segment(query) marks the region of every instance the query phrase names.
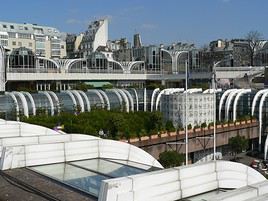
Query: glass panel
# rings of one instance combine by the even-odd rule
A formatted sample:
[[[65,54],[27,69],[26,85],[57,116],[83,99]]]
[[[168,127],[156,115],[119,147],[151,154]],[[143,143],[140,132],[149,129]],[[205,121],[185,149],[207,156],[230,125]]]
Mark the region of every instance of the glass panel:
[[[95,173],[70,165],[63,163],[59,164],[46,165],[42,166],[31,167],[31,169],[63,182],[79,189],[85,191],[94,196],[98,197],[101,181],[109,178],[102,175],[99,175]]]
[[[130,166],[134,167],[148,171],[151,171],[160,170],[160,168],[155,167],[143,164],[130,161],[121,160],[111,159],[106,159],[113,162],[119,163]]]
[[[70,164],[72,164],[92,170],[103,174],[108,175],[112,177],[120,177],[137,174],[145,172],[145,170],[134,168],[136,167],[130,167],[122,164],[114,163],[113,162],[100,159],[92,159],[94,160],[89,160],[73,162]]]

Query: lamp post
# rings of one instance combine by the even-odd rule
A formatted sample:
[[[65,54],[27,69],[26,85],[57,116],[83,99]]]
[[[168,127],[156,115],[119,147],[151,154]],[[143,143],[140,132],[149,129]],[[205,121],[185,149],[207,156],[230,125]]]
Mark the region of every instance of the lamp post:
[[[185,156],[186,164],[187,167],[188,163],[188,91],[187,93],[188,87],[188,72],[189,56],[189,52],[185,51],[184,52],[188,54],[187,56],[187,60],[185,60],[185,123],[186,127],[185,128],[185,151],[186,157]]]
[[[185,64],[185,69],[186,67],[185,74],[185,150],[186,148],[185,152],[186,156],[185,158],[186,162],[186,167],[188,164],[188,97],[187,93],[188,95],[187,89],[188,91],[188,63],[186,59]]]
[[[228,59],[224,59],[217,62],[214,62],[213,67],[212,79],[213,97],[214,112],[213,115],[213,160],[216,160],[216,66],[222,62],[227,60]],[[232,55],[230,55],[230,58],[232,58]]]
[[[216,81],[215,83],[216,77],[216,71],[215,67],[220,63],[220,61],[216,63],[214,63],[213,68],[213,72],[212,76],[213,82],[212,80],[213,90],[213,104],[214,106],[213,105],[214,110],[213,117],[213,159],[215,162],[216,158]]]

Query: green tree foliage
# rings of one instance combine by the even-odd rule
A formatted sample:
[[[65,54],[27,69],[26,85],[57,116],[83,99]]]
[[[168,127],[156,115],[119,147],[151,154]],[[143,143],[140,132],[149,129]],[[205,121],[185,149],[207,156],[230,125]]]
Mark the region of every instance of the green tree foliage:
[[[169,121],[166,121],[165,127],[168,132],[176,131],[175,130],[175,128],[172,122],[173,121],[167,120]]]
[[[192,125],[190,124],[189,123],[187,127],[189,131],[190,130],[192,129]]]
[[[201,128],[206,128],[207,127],[207,123],[205,122],[201,124]]]
[[[158,82],[160,83],[154,82],[152,82],[146,85],[147,90],[148,89],[152,89],[153,90],[157,88],[161,89],[160,90],[164,89],[164,86],[160,84],[162,83]]]
[[[238,135],[235,137],[229,138],[229,142],[228,143],[230,148],[234,154],[235,159],[236,157],[237,154],[242,152],[242,151],[247,149],[248,147],[248,139],[247,139],[243,136]]]
[[[83,83],[80,83],[74,86],[74,88],[75,90],[79,90],[86,91],[89,89],[93,89],[94,87],[95,86]]]
[[[166,168],[174,167],[179,166],[183,164],[185,160],[185,155],[183,154],[178,153],[175,151],[164,151],[166,152],[162,152],[159,156],[159,162]]]
[[[36,116],[32,116],[28,118],[23,118],[22,121],[35,124],[40,125],[51,128],[53,128],[59,125],[64,125],[64,131],[68,133],[76,133],[94,135],[98,135],[99,131],[102,130],[108,135],[108,138],[115,139],[124,138],[128,139],[132,137],[139,137],[145,135],[149,135],[163,130],[163,121],[161,113],[157,112],[133,112],[127,113],[119,111],[108,111],[101,109],[95,109],[90,112],[86,112],[75,115],[68,113],[62,113],[57,116],[49,116],[46,114],[42,113]]]
[[[111,89],[115,87],[111,84],[105,84],[100,88],[105,89]]]

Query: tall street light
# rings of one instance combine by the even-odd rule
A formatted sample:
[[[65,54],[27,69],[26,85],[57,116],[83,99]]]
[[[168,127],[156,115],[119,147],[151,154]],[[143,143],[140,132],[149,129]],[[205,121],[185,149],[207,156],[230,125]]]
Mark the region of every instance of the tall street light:
[[[188,91],[187,93],[188,87],[188,72],[189,56],[189,52],[185,51],[184,52],[188,54],[187,56],[187,60],[185,60],[185,149],[186,159],[185,157],[186,163],[186,167],[188,164]]]
[[[212,77],[213,81],[212,79],[213,97],[214,108],[213,119],[213,160],[216,160],[216,66],[222,62],[227,60],[228,59],[224,59],[217,62],[214,62],[213,69]],[[230,55],[230,58],[232,58],[232,55]]]
[[[215,162],[216,158],[216,66],[222,61],[217,61],[219,62],[214,63],[213,67],[212,80],[213,78],[212,84],[213,82],[213,101],[214,105],[213,108],[214,106],[213,121],[213,159]]]

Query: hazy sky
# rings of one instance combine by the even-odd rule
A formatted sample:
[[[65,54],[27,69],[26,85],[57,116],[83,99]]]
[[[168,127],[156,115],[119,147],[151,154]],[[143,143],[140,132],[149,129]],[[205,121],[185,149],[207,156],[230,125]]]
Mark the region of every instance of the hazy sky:
[[[105,16],[109,18],[109,39],[113,40],[118,38],[125,37],[132,42],[132,35],[137,32],[141,34],[143,44],[158,44],[163,43],[168,44],[179,41],[196,43],[199,46],[219,38],[227,38],[227,39],[243,37],[251,30],[256,30],[263,34],[264,39],[268,39],[268,0],[23,0],[13,0],[11,1],[1,1],[0,21],[17,22],[21,23],[25,22],[51,26],[55,27],[64,32],[77,33],[85,31],[87,27],[88,22]]]

